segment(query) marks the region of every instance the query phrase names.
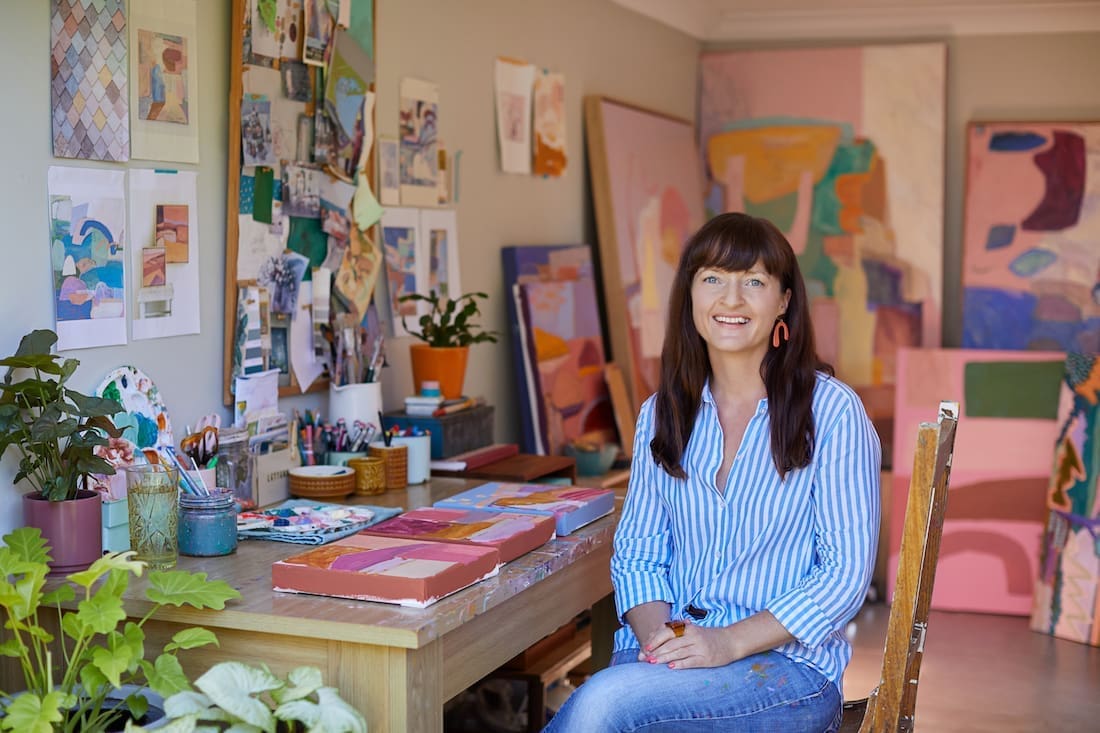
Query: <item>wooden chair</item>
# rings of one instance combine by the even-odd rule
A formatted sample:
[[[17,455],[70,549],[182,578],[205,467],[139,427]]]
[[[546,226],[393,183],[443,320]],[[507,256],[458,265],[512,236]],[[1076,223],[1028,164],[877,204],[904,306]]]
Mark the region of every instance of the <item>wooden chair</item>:
[[[840,733],[908,733],[913,731],[916,695],[936,567],[941,541],[959,407],[958,402],[940,402],[938,424],[922,423],[919,428],[912,477],[910,483],[893,603],[889,617],[880,682],[867,699],[845,702]]]

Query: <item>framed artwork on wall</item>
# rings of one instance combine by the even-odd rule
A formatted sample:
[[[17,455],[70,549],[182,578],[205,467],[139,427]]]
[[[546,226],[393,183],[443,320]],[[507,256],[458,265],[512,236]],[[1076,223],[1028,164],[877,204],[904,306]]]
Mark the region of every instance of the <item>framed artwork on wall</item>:
[[[1094,154],[1100,144],[1100,122],[971,122],[967,131],[968,153],[962,276],[963,290],[963,347],[973,348],[1081,351],[1092,353],[1100,351],[1100,289],[1097,276],[1100,266],[1100,156]]]
[[[657,388],[669,293],[684,241],[704,223],[702,171],[691,122],[602,97],[591,96],[584,99],[589,158],[599,240],[599,249],[612,359],[621,366],[635,410]]]

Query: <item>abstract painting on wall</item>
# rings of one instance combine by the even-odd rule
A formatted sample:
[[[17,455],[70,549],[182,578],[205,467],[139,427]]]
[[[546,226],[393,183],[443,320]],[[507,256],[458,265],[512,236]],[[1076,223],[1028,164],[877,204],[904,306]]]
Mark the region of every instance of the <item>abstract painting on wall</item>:
[[[170,123],[187,124],[189,120],[189,95],[187,85],[187,73],[188,59],[186,39],[181,36],[142,29],[138,31],[138,53],[139,75],[138,80],[139,118],[145,120],[156,120]]]
[[[940,346],[941,332],[945,118],[945,46],[939,43],[825,48],[715,52],[702,55],[699,119],[699,140],[708,175],[707,212],[742,211],[769,219],[784,231],[798,256],[810,298],[818,352],[864,397],[884,444],[884,458],[888,458],[896,351],[902,346]]]
[[[968,159],[962,280],[964,288],[962,345],[969,348],[1048,349],[1097,353],[1100,349],[1100,247],[1100,123],[1041,123],[981,122],[968,126]]]
[[[533,155],[532,172],[536,175],[552,177],[561,177],[565,173],[567,165],[566,144],[566,128],[564,75],[551,72],[545,69],[535,75],[533,94]]]
[[[459,251],[456,210],[451,209],[421,209],[420,214],[420,237],[427,259],[427,282],[422,292],[434,290],[441,295],[451,298],[455,298],[462,293],[459,277]]]
[[[424,205],[429,206],[437,204],[437,178],[439,174],[437,153],[438,107],[438,88],[430,83],[414,79],[402,79],[400,90],[399,129],[399,162],[401,193],[401,202],[407,205]]]
[[[635,409],[656,390],[669,293],[684,241],[704,223],[702,176],[692,123],[598,97],[586,97],[585,110],[589,158],[596,215],[612,358],[623,370]]]
[[[126,343],[125,288],[126,210],[125,204],[124,172],[51,166],[48,173],[51,261],[59,350],[121,344]]]
[[[419,214],[416,209],[402,208],[392,208],[387,210],[381,221],[382,243],[386,275],[386,285],[395,336],[402,336],[408,334],[403,321],[408,317],[410,326],[415,326],[420,310],[418,302],[412,301],[401,302],[400,297],[421,291],[419,287],[425,280],[423,258],[419,241]]]
[[[55,157],[113,161],[129,160],[129,115],[127,82],[128,42],[125,0],[51,0],[51,94],[53,153]]]
[[[1100,360],[1096,354],[1067,353],[1058,409],[1058,431],[1047,496],[1049,515],[1042,543],[1030,625],[1033,630],[1100,647],[1100,546],[1096,541],[1100,524],[1100,385]]]
[[[188,243],[189,239],[189,209],[188,205],[170,204],[157,204],[156,209],[156,242],[158,247],[163,247],[166,251],[166,262],[173,263],[187,263],[189,259]]]
[[[1033,586],[1039,571],[1039,543],[1047,517],[1046,496],[1058,427],[1056,420],[1065,356],[1062,352],[919,349],[901,349],[898,353],[895,436],[896,455],[889,515],[890,550],[887,587],[894,587],[917,430],[921,421],[935,422],[940,399],[959,400],[961,409],[932,607],[945,610],[1027,615],[1031,612]]]

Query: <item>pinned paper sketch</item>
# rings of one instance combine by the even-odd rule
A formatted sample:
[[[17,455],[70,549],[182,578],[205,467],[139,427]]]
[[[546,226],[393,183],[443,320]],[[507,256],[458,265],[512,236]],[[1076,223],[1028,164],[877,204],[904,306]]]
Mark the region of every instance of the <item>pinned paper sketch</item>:
[[[420,234],[428,251],[428,279],[427,290],[434,290],[442,296],[454,298],[462,293],[459,282],[458,259],[457,219],[455,210],[437,210],[425,209],[420,212]]]
[[[50,167],[48,175],[50,234],[50,250],[59,350],[121,344],[126,343],[125,294],[125,211],[124,172],[78,168]]]
[[[496,117],[501,163],[503,172],[531,174],[531,113],[532,91],[535,75],[535,67],[520,61],[498,58],[495,65]]]
[[[271,102],[265,98],[253,96],[241,100],[241,127],[243,164],[247,166],[262,165],[272,166],[277,164],[271,129]]]
[[[308,65],[301,62],[288,60],[281,63],[280,70],[282,75],[284,95],[290,100],[302,102],[309,102],[312,97],[312,85],[311,81],[313,72]]]
[[[197,239],[197,173],[189,171],[176,172],[135,169],[130,171],[130,229],[134,253],[130,261],[132,267],[141,269],[141,286],[133,290],[132,335],[134,340],[200,333],[198,244]]]
[[[234,376],[261,372],[265,368],[264,363],[261,330],[260,305],[260,288],[256,286],[240,286],[238,290],[234,337],[234,346],[232,356],[232,372]]]
[[[564,175],[567,165],[564,75],[544,70],[535,76],[533,113],[534,143],[533,174],[538,175],[556,177]]]
[[[320,190],[320,200],[322,228],[330,236],[342,241],[348,240],[349,236],[351,199],[355,192],[355,186],[323,175]]]
[[[437,154],[438,91],[434,84],[414,79],[403,79],[401,83],[399,119],[400,141],[400,170],[401,200],[405,205],[422,206],[436,205],[438,195],[437,190],[438,163]]]
[[[198,78],[196,52],[196,0],[142,0],[130,3],[130,61],[130,118],[131,157],[163,161],[178,161],[195,163],[199,161],[198,131],[199,109]]]
[[[182,124],[188,124],[189,98],[187,84],[188,51],[186,39],[181,36],[142,29],[138,31],[139,76],[137,81],[139,90],[139,104],[138,115],[140,119]]]
[[[361,321],[367,314],[379,275],[382,270],[382,249],[370,234],[353,226],[349,230],[350,237],[348,246],[344,250],[335,278],[333,289],[333,302],[346,312],[354,312]]]
[[[248,4],[243,39],[243,57],[249,65],[273,67],[278,59],[298,59],[298,46],[302,31],[302,0],[247,0]]]
[[[305,63],[324,67],[325,61],[325,50],[328,46],[332,36],[334,25],[333,19],[326,6],[325,0],[304,0],[304,11],[305,31],[302,58]]]
[[[400,180],[398,152],[398,140],[379,137],[378,142],[379,176],[379,197],[383,206],[395,206],[400,204]]]
[[[295,163],[284,166],[283,195],[283,212],[288,216],[312,218],[320,218],[321,212],[320,196],[321,182],[324,174],[318,169]]]
[[[423,288],[424,276],[421,271],[425,269],[418,239],[419,225],[419,213],[417,209],[395,208],[387,211],[382,219],[382,243],[386,266],[386,281],[395,335],[407,334],[403,318],[411,318],[410,324],[416,321],[419,311],[417,302],[401,302],[400,297],[419,292],[428,292]]]
[[[271,292],[271,312],[295,317],[299,286],[307,270],[309,262],[308,258],[295,252],[286,252],[280,256],[268,260],[261,269],[258,281]]]
[[[53,153],[55,157],[113,161],[128,161],[130,136],[129,127],[127,50],[128,46],[126,7],[124,0],[51,0],[51,96]]]

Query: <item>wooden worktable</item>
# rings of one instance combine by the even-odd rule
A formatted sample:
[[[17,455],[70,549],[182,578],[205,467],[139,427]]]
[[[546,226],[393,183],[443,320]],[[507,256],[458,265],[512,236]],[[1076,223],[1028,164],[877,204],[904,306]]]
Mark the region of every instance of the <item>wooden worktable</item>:
[[[158,649],[181,626],[200,625],[215,631],[222,646],[181,652],[179,658],[192,678],[217,661],[263,662],[280,674],[302,664],[322,669],[326,685],[337,686],[343,698],[365,714],[370,731],[443,731],[442,703],[611,593],[609,570],[612,536],[616,519],[613,514],[506,564],[498,575],[441,600],[425,609],[409,609],[386,604],[276,592],[271,589],[271,563],[304,550],[306,546],[258,540],[242,540],[235,555],[218,558],[180,557],[179,569],[207,572],[210,578],[226,580],[244,596],[221,612],[164,608],[146,625],[148,650]],[[350,497],[342,502],[418,508],[483,482],[437,478],[426,484],[376,496]],[[149,608],[143,597],[144,578],[133,581],[126,597],[127,613],[136,617]]]

